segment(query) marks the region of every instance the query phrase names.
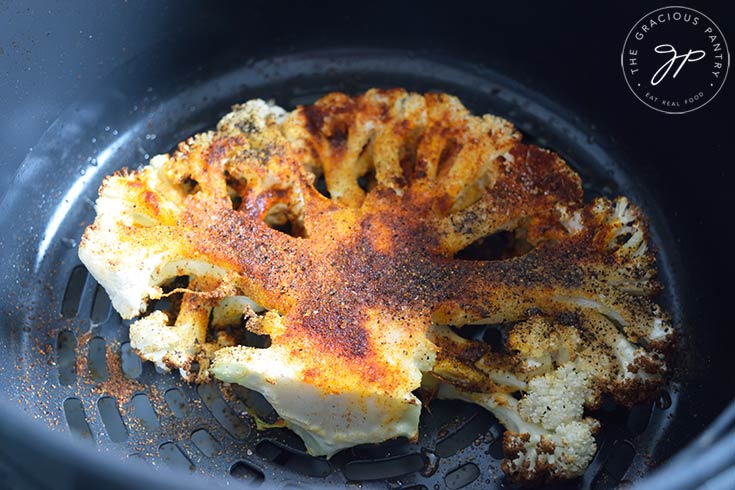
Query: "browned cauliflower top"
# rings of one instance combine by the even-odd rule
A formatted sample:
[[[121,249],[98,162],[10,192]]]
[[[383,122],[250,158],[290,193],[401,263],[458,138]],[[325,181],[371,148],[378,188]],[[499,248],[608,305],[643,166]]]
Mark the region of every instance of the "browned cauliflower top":
[[[584,203],[580,179],[557,154],[523,143],[511,123],[494,116],[473,117],[456,98],[443,94],[418,94],[397,90],[371,90],[354,98],[337,92],[289,113],[258,100],[236,107],[211,131],[188,139],[173,155],[158,156],[143,170],[108,177],[100,190],[96,222],[87,229],[80,246],[81,259],[110,294],[114,307],[127,319],[144,313],[148,301],[165,295],[161,287],[178,275],[189,277],[178,312],[148,314],[131,326],[131,341],[141,355],[166,368],[180,368],[186,376],[193,360],[200,364],[199,381],[214,376],[262,391],[314,454],[332,454],[342,448],[402,435],[415,436],[421,402],[410,393],[422,386],[436,396],[459,398],[484,405],[507,427],[505,471],[515,480],[526,482],[578,477],[594,455],[596,421],[584,417],[584,407],[595,408],[603,392],[628,405],[653,395],[665,379],[665,354],[674,337],[667,316],[650,298],[659,291],[646,223],[641,211],[624,198]],[[507,353],[492,352],[488,345],[459,338],[451,328],[474,323],[511,323]],[[493,260],[464,260],[455,256],[474,243],[501,231],[512,239],[503,256]],[[298,411],[286,390],[312,391],[340,400],[323,413]],[[256,351],[222,334],[224,325],[239,325],[245,316],[244,327],[272,338],[270,347]],[[329,420],[345,419],[338,436],[329,433]],[[315,182],[323,176],[326,188],[319,191]]]

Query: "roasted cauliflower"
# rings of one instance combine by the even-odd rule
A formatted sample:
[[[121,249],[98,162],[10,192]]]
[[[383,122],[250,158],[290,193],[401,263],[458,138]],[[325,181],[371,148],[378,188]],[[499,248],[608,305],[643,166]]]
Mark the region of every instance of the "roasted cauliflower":
[[[371,90],[354,98],[337,92],[290,112],[257,99],[235,107],[213,130],[186,140],[172,155],[159,155],[139,171],[121,171],[103,181],[96,206],[97,217],[83,234],[79,257],[110,296],[115,309],[126,319],[140,317],[130,328],[131,344],[141,356],[165,370],[176,369],[190,381],[206,382],[211,377],[260,391],[288,426],[302,437],[310,454],[331,456],[347,447],[402,436],[416,438],[422,401],[413,393],[421,387],[426,397],[454,398],[476,403],[490,410],[506,428],[504,470],[512,480],[528,483],[581,476],[597,449],[593,435],[600,424],[588,415],[607,393],[626,406],[653,396],[665,380],[673,333],[668,316],[650,299],[660,291],[645,218],[626,198],[598,199],[585,205],[579,177],[556,154],[525,143],[510,123],[495,116],[474,117],[456,98],[443,94],[418,94],[397,90]],[[457,334],[464,325],[480,323],[507,325],[507,346],[501,353]],[[492,260],[459,259],[464,249],[502,232],[513,242]],[[244,331],[269,338],[270,345],[253,347],[242,340]],[[177,297],[169,311],[153,311],[152,300]]]

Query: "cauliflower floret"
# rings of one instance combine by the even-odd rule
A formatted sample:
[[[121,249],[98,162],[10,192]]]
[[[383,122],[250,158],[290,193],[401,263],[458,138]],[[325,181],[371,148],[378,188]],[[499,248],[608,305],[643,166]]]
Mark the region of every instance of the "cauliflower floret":
[[[507,399],[505,404],[495,409],[496,416],[502,417],[508,430],[504,435],[504,448],[506,456],[503,466],[504,471],[514,479],[525,482],[575,478],[584,472],[594,455],[597,448],[593,435],[599,428],[599,423],[593,418],[583,417],[584,403],[592,394],[592,386],[590,374],[571,362],[530,381],[527,392],[520,401]]]
[[[489,394],[466,392],[445,384],[441,385],[438,392],[440,398],[460,399],[479,404],[492,412],[507,429],[503,438],[505,457],[503,469],[514,481],[526,483],[537,483],[553,480],[574,478],[580,476],[588,466],[597,449],[594,436],[600,425],[595,419],[583,416],[585,400],[590,397],[592,388],[589,373],[577,367],[574,362],[570,362],[544,375],[530,380],[526,393],[520,401],[507,394],[501,393]]]
[[[518,404],[519,413],[526,420],[541,425],[544,429],[553,430],[561,425],[581,418],[583,411],[583,405],[590,395],[591,386],[590,377],[588,373],[579,369],[571,362],[545,375],[532,379],[528,384],[528,390],[526,395]]]
[[[593,457],[597,449],[593,434],[598,430],[599,424],[593,419],[588,418],[581,422],[577,421],[557,426],[553,432],[541,435],[530,427],[527,432],[519,433],[507,431],[504,435],[503,441],[507,459],[503,464],[503,471],[514,479],[526,483],[576,478],[583,474]]]
[[[432,327],[432,337],[440,348],[431,376],[424,384],[426,389],[441,398],[459,399],[479,404],[492,412],[505,427],[503,469],[515,482],[533,483],[578,477],[583,473],[597,450],[593,436],[599,427],[597,420],[585,416],[585,410],[599,407],[601,393],[608,393],[627,407],[655,392],[664,379],[665,365],[659,355],[631,343],[609,319],[595,312],[578,311],[555,320],[538,314],[513,326],[508,335],[507,354],[494,353],[484,344],[462,338],[447,327]],[[519,400],[513,396],[522,393]]]

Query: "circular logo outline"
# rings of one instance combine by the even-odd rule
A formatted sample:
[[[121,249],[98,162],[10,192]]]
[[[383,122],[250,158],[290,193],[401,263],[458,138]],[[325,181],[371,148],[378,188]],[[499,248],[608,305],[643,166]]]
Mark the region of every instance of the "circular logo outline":
[[[726,81],[730,66],[730,56],[729,47],[723,32],[717,24],[708,16],[693,8],[681,5],[670,5],[655,9],[645,14],[636,21],[628,32],[624,40],[620,57],[620,63],[624,79],[629,89],[638,100],[646,106],[658,112],[676,115],[689,113],[697,110],[705,106],[715,99],[722,89]],[[627,75],[625,64],[625,54],[630,36],[643,20],[655,13],[663,10],[676,8],[681,9],[685,9],[700,15],[712,24],[718,31],[721,36],[727,56],[727,64],[724,76],[720,85],[713,95],[705,102],[700,105],[684,111],[668,111],[652,105],[642,98],[638,94],[631,85]]]

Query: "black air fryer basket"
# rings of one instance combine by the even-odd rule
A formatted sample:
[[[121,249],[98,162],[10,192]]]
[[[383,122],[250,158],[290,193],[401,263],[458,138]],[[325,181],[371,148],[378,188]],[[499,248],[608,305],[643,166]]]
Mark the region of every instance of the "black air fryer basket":
[[[686,116],[669,116],[649,110],[629,92],[620,72],[619,51],[629,26],[653,6],[600,7],[594,11],[588,6],[493,5],[470,11],[468,6],[352,6],[203,5],[177,2],[101,5],[81,1],[59,11],[55,5],[11,3],[0,10],[7,31],[0,35],[0,67],[7,68],[4,95],[4,173],[20,168],[14,180],[5,178],[6,195],[0,206],[0,386],[5,396],[0,404],[0,486],[14,488],[144,488],[191,488],[257,485],[268,488],[484,489],[512,487],[501,471],[503,429],[491,414],[465,402],[434,401],[422,415],[419,442],[400,440],[345,450],[330,460],[308,456],[300,439],[286,429],[256,430],[250,410],[267,419],[275,415],[261,396],[242,388],[217,384],[193,385],[144,363],[130,350],[126,323],[111,308],[108,296],[78,261],[77,246],[83,229],[94,219],[94,203],[101,180],[119,168],[140,166],[193,133],[211,128],[232,104],[254,98],[273,99],[288,110],[332,91],[358,93],[372,87],[403,87],[415,91],[444,91],[458,96],[475,114],[492,113],[511,120],[529,141],[558,152],[582,177],[587,197],[627,195],[649,215],[664,293],[658,300],[671,312],[680,342],[673,380],[655,401],[626,410],[606,401],[596,415],[602,423],[597,455],[583,477],[558,488],[612,488],[624,484],[653,488],[735,488],[735,416],[731,327],[728,279],[734,276],[725,251],[731,246],[732,180],[725,112],[733,106],[728,84],[709,106]],[[472,337],[498,343],[501,331],[491,327],[471,329]],[[721,7],[708,9],[727,36],[730,19]]]

